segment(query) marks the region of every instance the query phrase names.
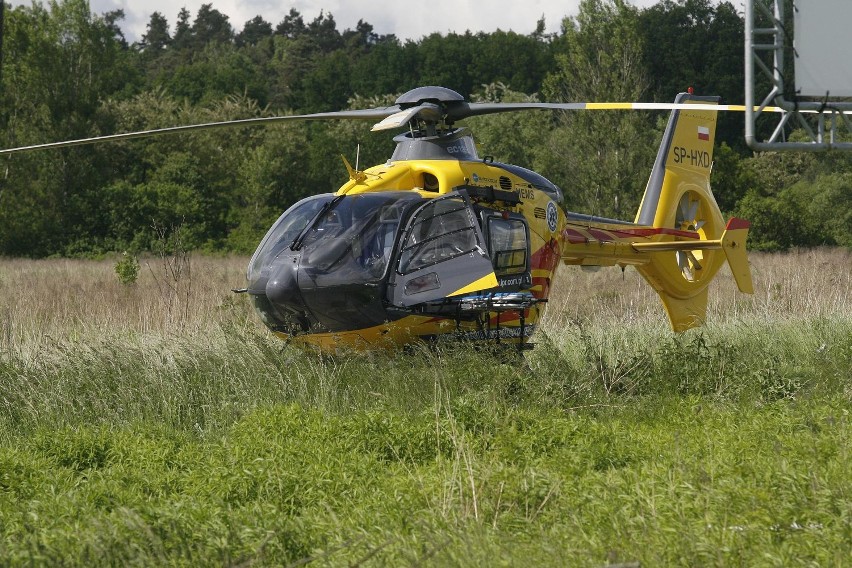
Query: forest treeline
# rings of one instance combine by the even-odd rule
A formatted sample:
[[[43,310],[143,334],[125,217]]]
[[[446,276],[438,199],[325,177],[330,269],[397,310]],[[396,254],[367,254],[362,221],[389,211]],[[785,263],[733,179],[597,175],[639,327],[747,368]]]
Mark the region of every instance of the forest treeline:
[[[563,20],[560,33],[546,34],[543,20],[528,36],[511,32],[427,34],[413,41],[376,33],[370,23],[360,20],[354,29],[339,30],[331,12],[307,19],[293,8],[281,22],[267,22],[261,14],[240,26],[208,3],[193,14],[182,8],[173,22],[159,12],[151,14],[145,35],[131,44],[122,31],[123,12],[93,13],[87,0],[61,0],[5,8],[0,94],[0,145],[8,147],[193,123],[393,104],[398,95],[419,85],[442,85],[479,101],[670,101],[690,85],[700,94],[717,94],[730,104],[743,102],[743,20],[731,3],[706,0],[664,0],[644,10],[618,0],[582,0],[578,14]],[[388,133],[369,133],[370,123],[334,121],[225,129],[17,154],[0,159],[0,255],[37,257],[151,250],[166,231],[179,227],[184,245],[197,250],[250,252],[284,208],[306,195],[336,190],[347,177],[340,154],[366,165],[386,161],[394,146]],[[469,121],[482,154],[535,169],[564,189],[568,209],[631,219],[638,205],[667,116],[658,112],[553,113],[535,112],[478,117]],[[743,143],[743,116],[720,115],[713,186],[722,210],[753,220],[752,247],[766,249],[821,245],[852,245],[852,160],[844,154],[751,154]]]

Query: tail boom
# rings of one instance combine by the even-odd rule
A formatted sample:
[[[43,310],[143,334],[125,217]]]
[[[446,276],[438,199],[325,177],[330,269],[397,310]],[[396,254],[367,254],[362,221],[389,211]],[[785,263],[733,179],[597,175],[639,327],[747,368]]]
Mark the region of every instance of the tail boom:
[[[562,232],[561,257],[564,264],[587,266],[634,266],[658,293],[670,319],[674,331],[683,331],[703,324],[706,317],[709,283],[722,264],[727,261],[740,291],[744,293],[754,293],[746,251],[746,240],[750,224],[743,219],[731,218],[719,239],[703,239],[701,233],[665,228],[592,225],[567,225]],[[673,253],[693,255],[699,251],[723,251],[724,255],[706,256],[707,263],[692,268],[700,275],[689,280],[674,259]]]

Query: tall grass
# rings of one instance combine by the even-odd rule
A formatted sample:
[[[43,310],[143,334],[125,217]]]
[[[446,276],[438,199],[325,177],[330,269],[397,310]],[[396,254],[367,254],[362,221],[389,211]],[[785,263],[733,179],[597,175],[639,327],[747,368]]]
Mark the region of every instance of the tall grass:
[[[852,409],[852,254],[818,249],[781,255],[752,255],[756,295],[740,296],[726,273],[713,288],[708,326],[678,336],[671,333],[656,294],[632,271],[605,270],[591,275],[563,267],[533,351],[524,355],[445,342],[399,352],[317,357],[283,345],[261,327],[244,298],[228,291],[243,284],[244,259],[193,257],[191,272],[177,287],[193,293],[168,295],[161,282],[167,275],[159,261],[144,262],[136,285],[121,285],[110,261],[0,261],[0,564],[29,564],[415,564],[456,565],[538,563],[600,566],[609,563],[656,565],[844,565],[852,551],[849,414]]]
[[[190,260],[192,268],[177,284],[161,258],[142,259],[138,282],[130,285],[121,284],[114,270],[115,261],[1,259],[0,265],[0,345],[5,352],[18,351],[22,355],[50,344],[107,336],[181,335],[193,336],[218,330],[224,324],[241,326],[254,324],[253,313],[229,290],[244,285],[244,272],[247,259],[230,257],[225,258],[195,257]],[[175,294],[169,287],[169,283],[180,288]]]
[[[755,291],[752,296],[739,293],[730,271],[725,267],[711,285],[709,297],[708,322],[715,325],[732,322],[769,322],[840,318],[848,320],[852,315],[852,252],[846,249],[811,249],[779,254],[749,253]],[[601,326],[639,324],[643,327],[652,326],[667,327],[666,317],[656,293],[635,270],[628,269],[623,272],[616,268],[604,269],[594,273],[588,273],[563,265],[557,275],[544,327],[558,334],[559,329],[573,321],[587,321]]]
[[[5,351],[37,348],[42,344],[93,336],[177,335],[189,336],[214,333],[230,326],[255,331],[259,328],[245,298],[231,294],[230,289],[243,286],[247,258],[235,257],[218,258],[198,256],[191,258],[192,268],[180,284],[190,290],[175,300],[164,286],[170,277],[160,258],[143,259],[138,282],[129,286],[121,283],[114,272],[115,261],[0,259],[0,344]],[[845,249],[814,249],[781,254],[750,253],[756,292],[753,296],[740,294],[726,268],[712,285],[708,317],[709,323],[794,321],[837,318],[848,319],[852,313],[852,252]],[[594,274],[563,265],[557,275],[543,329],[554,335],[580,321],[605,328],[635,324],[663,329],[668,325],[657,295],[634,270],[604,269]],[[181,302],[175,309],[167,310],[169,302]]]
[[[551,396],[558,389],[569,405],[591,404],[600,396],[673,392],[738,396],[761,382],[779,389],[833,379],[852,363],[847,348],[852,319],[852,254],[842,250],[817,250],[778,255],[752,254],[756,294],[748,297],[738,293],[730,275],[724,272],[712,291],[708,326],[680,336],[671,333],[658,297],[634,271],[607,270],[592,274],[562,267],[544,320],[534,340],[538,345],[521,366],[501,364],[507,355],[443,343],[439,352],[423,347],[408,353],[318,358],[284,346],[261,326],[244,295],[234,295],[229,289],[243,285],[246,259],[195,257],[184,286],[193,293],[175,298],[162,288],[168,273],[159,259],[144,260],[137,284],[121,285],[110,261],[52,260],[0,260],[0,360],[13,375],[6,381],[5,405],[20,424],[80,420],[124,421],[166,417],[174,425],[226,423],[245,409],[262,403],[297,401],[335,411],[389,404],[402,408],[419,408],[430,403],[432,369],[450,366],[465,372],[464,382],[473,389],[500,385],[492,370],[496,366],[532,398]],[[533,371],[532,376],[518,376],[521,367]]]

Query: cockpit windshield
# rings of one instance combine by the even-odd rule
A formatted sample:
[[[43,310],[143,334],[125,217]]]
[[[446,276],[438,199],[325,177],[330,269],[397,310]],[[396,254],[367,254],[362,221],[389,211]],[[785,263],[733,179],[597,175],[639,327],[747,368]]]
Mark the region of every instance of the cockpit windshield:
[[[333,194],[323,194],[307,198],[295,204],[282,214],[266,235],[251,259],[247,273],[248,281],[254,281],[260,276],[263,268],[269,265],[271,261],[293,242],[296,237],[301,233],[322,207],[334,198]]]
[[[301,245],[304,251],[300,266],[308,271],[306,276],[323,281],[329,286],[336,281],[366,281],[381,278],[390,260],[396,235],[402,220],[415,203],[422,203],[422,198],[411,192],[385,192],[346,196],[323,213],[302,238]]]
[[[269,231],[251,260],[247,275],[250,282],[257,279],[263,271],[281,252],[297,243],[296,250],[303,250],[301,266],[309,269],[313,276],[336,274],[341,278],[352,278],[362,281],[381,277],[390,259],[396,234],[402,218],[413,204],[423,202],[417,193],[395,191],[341,196],[336,199],[332,193],[306,198],[286,211]]]

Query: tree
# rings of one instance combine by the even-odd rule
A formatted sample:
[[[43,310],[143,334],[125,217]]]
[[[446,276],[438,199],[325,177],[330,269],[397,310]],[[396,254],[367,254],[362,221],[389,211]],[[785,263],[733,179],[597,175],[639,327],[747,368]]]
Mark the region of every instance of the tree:
[[[345,51],[338,50],[322,56],[316,60],[313,69],[305,74],[301,81],[302,97],[300,101],[300,107],[306,111],[323,111],[339,109],[345,105],[351,91],[347,80],[351,66],[351,62]]]
[[[549,44],[534,35],[523,35],[512,32],[504,32],[499,30],[490,34],[480,33],[476,35],[476,41],[472,48],[472,56],[468,72],[478,84],[502,83],[520,92],[529,93],[537,92],[548,70],[553,68],[553,61]]]
[[[754,176],[744,163],[744,159],[724,141],[716,145],[714,152],[714,159],[711,177],[711,185],[714,196],[722,212],[726,213],[734,210],[737,204],[745,195],[749,188],[755,185]]]
[[[643,61],[652,79],[650,93],[653,99],[662,102],[671,102],[677,93],[686,91],[690,87],[694,87],[696,93],[703,95],[719,95],[725,103],[740,104],[744,101],[744,62],[742,45],[744,22],[730,2],[715,3],[710,0],[664,0],[640,12],[638,19],[638,31],[643,40]],[[732,113],[721,113],[718,118],[716,138],[742,153],[746,150],[742,131],[742,117]]]
[[[118,23],[125,18],[125,12],[121,9],[117,9],[109,12],[105,12],[102,16],[105,27],[114,39],[119,43],[121,47],[126,49],[128,45],[124,35]]]
[[[416,49],[417,55],[416,71],[421,84],[434,85],[439,85],[451,88],[466,96],[485,80],[472,77],[468,71],[473,59],[474,47],[477,43],[476,37],[468,31],[466,34],[451,33],[444,36],[438,33],[431,34],[421,39]]]
[[[262,40],[271,37],[273,32],[271,23],[266,21],[259,15],[245,23],[242,31],[236,36],[235,40],[238,47],[249,46],[258,44]]]
[[[852,201],[849,197],[852,184],[852,157],[845,152],[828,153],[764,152],[741,162],[742,177],[745,182],[745,196],[736,203],[735,214],[752,222],[752,229],[749,234],[749,247],[760,250],[785,250],[793,246],[850,245],[849,232],[852,228]],[[793,140],[805,138],[805,133],[795,131],[790,135]]]
[[[176,96],[184,97],[196,104],[207,104],[226,96],[245,93],[265,104],[268,96],[267,80],[264,75],[264,68],[253,65],[247,54],[232,44],[211,43],[203,48],[192,51],[192,57],[188,58],[179,52],[173,53],[154,80],[157,87],[163,87]]]
[[[124,173],[106,187],[100,194],[109,215],[111,231],[104,239],[117,247],[144,250],[152,245],[151,226],[153,222],[162,227],[181,226],[187,245],[196,248],[219,249],[227,242],[229,229],[234,228],[234,212],[245,206],[246,195],[259,190],[248,186],[245,165],[265,142],[268,130],[260,128],[215,129],[182,135],[147,138],[123,143],[110,152],[117,157],[114,167]],[[217,122],[265,115],[265,111],[249,98],[232,96],[202,105],[188,105],[161,91],[142,93],[130,101],[112,102],[107,110],[116,117],[117,127],[122,131],[156,128],[176,124]],[[280,175],[277,161],[271,161],[267,173],[253,173],[263,183]],[[274,197],[264,195],[259,206],[264,206]],[[276,156],[277,149],[271,148],[261,155]]]
[[[191,15],[189,11],[184,7],[182,7],[178,14],[173,41],[174,46],[178,48],[184,48],[189,47],[191,40],[191,26],[189,22]]]
[[[349,52],[363,50],[367,50],[378,43],[382,39],[378,34],[374,33],[374,29],[372,25],[364,21],[359,19],[354,30],[345,30],[342,36],[343,41],[346,47]]]
[[[86,0],[67,0],[50,4],[49,10],[38,4],[7,11],[5,41],[6,55],[2,91],[3,146],[9,146],[98,135],[111,125],[99,111],[102,100],[112,96],[123,97],[136,87],[134,68],[129,62],[131,54],[115,23],[122,14],[113,11],[103,16],[92,15]],[[90,233],[101,230],[103,219],[96,190],[111,173],[101,155],[91,148],[73,148],[28,156],[10,157],[4,161],[6,177],[0,201],[0,252],[38,254],[77,250]]]
[[[234,34],[228,16],[213,8],[211,4],[202,4],[198,12],[191,28],[192,41],[196,47],[202,47],[212,43],[230,43]]]
[[[306,29],[302,15],[295,8],[291,8],[288,14],[277,26],[275,32],[278,35],[291,39],[295,39],[306,33]]]
[[[555,172],[553,181],[562,186],[570,207],[599,215],[632,218],[638,206],[653,160],[658,134],[647,115],[628,111],[584,112],[562,113],[559,127],[548,135],[545,164],[549,171]],[[562,49],[556,56],[556,71],[545,79],[545,95],[548,100],[576,101],[641,101],[649,83],[641,60],[642,42],[637,30],[637,10],[619,0],[582,0],[577,19],[568,18],[563,23],[563,35],[556,40]]]
[[[158,53],[166,48],[171,42],[168,23],[165,17],[160,13],[155,11],[151,16],[148,24],[146,33],[141,37],[140,48],[149,53]]]
[[[336,23],[332,14],[326,14],[320,10],[320,14],[307,25],[307,34],[310,38],[315,48],[322,53],[329,53],[343,47],[343,41],[341,36],[336,27]]]
[[[87,0],[59,0],[7,9],[0,95],[0,140],[8,147],[121,132],[283,113],[386,106],[410,88],[429,83],[447,86],[474,100],[520,102],[542,100],[593,101],[672,100],[673,93],[693,84],[701,94],[720,94],[729,102],[739,102],[742,20],[730,3],[707,0],[665,0],[641,12],[620,0],[584,0],[577,17],[565,20],[560,34],[547,35],[543,19],[529,36],[508,32],[432,35],[413,42],[380,35],[365,20],[340,33],[332,16],[324,12],[307,23],[295,8],[275,28],[257,15],[235,36],[226,16],[205,4],[194,19],[186,8],[179,11],[172,37],[165,16],[154,11],[140,43],[129,49],[120,27],[122,11],[92,14]],[[359,147],[362,166],[385,161],[394,148],[390,136],[371,133],[368,122],[344,121],[332,123],[290,123],[269,128],[234,128],[16,155],[0,162],[0,255],[84,254],[151,247],[151,224],[183,224],[186,241],[201,248],[249,251],[279,213],[300,197],[337,189],[346,176],[338,155],[345,153],[352,162]],[[664,117],[643,112],[579,112],[560,114],[539,111],[474,117],[468,121],[483,155],[536,170],[564,189],[570,209],[631,219],[642,193],[664,123]],[[850,243],[852,159],[843,153],[746,155],[741,146],[741,116],[720,115],[712,183],[721,208],[754,220],[751,243],[764,248]],[[735,141],[723,133],[729,121]]]
[[[405,92],[419,85],[422,78],[418,75],[418,46],[411,41],[403,45],[393,36],[385,36],[382,40],[353,62],[349,80],[352,92],[367,96],[374,96]]]

